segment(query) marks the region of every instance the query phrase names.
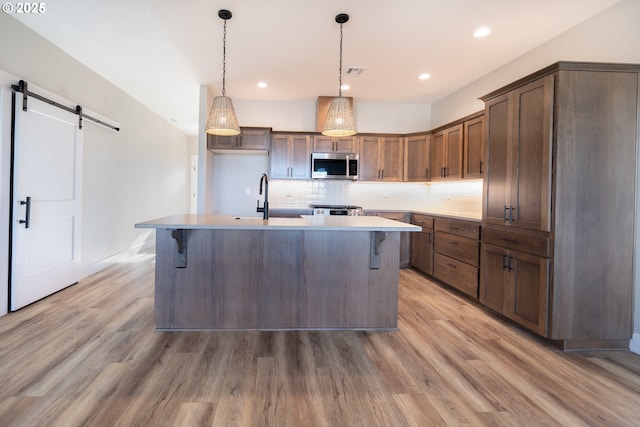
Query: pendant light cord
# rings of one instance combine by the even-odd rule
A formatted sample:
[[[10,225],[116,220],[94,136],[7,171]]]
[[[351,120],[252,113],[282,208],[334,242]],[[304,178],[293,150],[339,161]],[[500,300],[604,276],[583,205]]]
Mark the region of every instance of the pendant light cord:
[[[223,41],[223,77],[222,81],[223,85],[222,92],[222,96],[226,96],[226,90],[225,85],[226,81],[225,75],[226,77],[226,35],[227,21],[225,18],[224,22]]]
[[[340,27],[340,41],[339,62],[339,97],[342,97],[342,67],[343,45],[343,25],[341,22]]]

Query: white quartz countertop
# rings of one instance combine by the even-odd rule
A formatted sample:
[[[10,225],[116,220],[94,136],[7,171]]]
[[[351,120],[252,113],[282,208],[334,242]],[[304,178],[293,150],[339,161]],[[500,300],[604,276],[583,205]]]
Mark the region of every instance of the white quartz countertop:
[[[135,224],[135,228],[187,229],[234,229],[257,230],[307,230],[330,231],[402,231],[415,232],[420,231],[421,227],[397,221],[375,216],[320,216],[306,215],[296,218],[272,218],[266,219],[250,217],[237,217],[225,215],[178,214]]]

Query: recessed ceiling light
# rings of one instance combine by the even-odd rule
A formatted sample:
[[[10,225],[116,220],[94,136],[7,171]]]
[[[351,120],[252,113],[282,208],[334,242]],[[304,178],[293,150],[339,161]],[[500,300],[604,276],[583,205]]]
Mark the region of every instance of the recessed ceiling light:
[[[487,27],[481,27],[477,29],[476,30],[473,34],[474,37],[477,38],[481,38],[486,36],[490,34],[491,32],[491,30]]]
[[[426,80],[430,78],[431,76],[431,75],[427,73],[423,73],[421,74],[420,74],[418,78],[421,80]]]
[[[345,91],[350,89],[350,85],[346,84],[343,84],[341,87],[342,90],[346,90]]]
[[[267,87],[267,83],[265,82],[260,82],[256,85],[260,88],[265,88]]]

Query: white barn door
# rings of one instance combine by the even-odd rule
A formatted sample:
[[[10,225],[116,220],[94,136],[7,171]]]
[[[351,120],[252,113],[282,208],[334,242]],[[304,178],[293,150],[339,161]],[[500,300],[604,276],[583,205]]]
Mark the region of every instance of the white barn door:
[[[13,160],[11,240],[10,310],[16,310],[77,282],[80,278],[80,247],[82,136],[78,116],[32,97],[28,98],[28,111],[23,111],[21,94],[16,94],[13,142]]]

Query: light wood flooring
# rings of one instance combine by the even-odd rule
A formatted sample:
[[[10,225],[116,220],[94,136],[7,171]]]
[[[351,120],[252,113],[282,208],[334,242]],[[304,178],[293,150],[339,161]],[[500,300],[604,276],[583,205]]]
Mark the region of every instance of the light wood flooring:
[[[112,266],[76,285],[12,314],[0,317],[0,426],[342,426],[547,426],[640,426],[640,356],[629,352],[562,353],[540,339],[488,313],[479,306],[407,269],[401,272],[399,331],[380,333],[322,331],[308,332],[155,332],[153,322],[153,254],[143,254],[127,262]]]

